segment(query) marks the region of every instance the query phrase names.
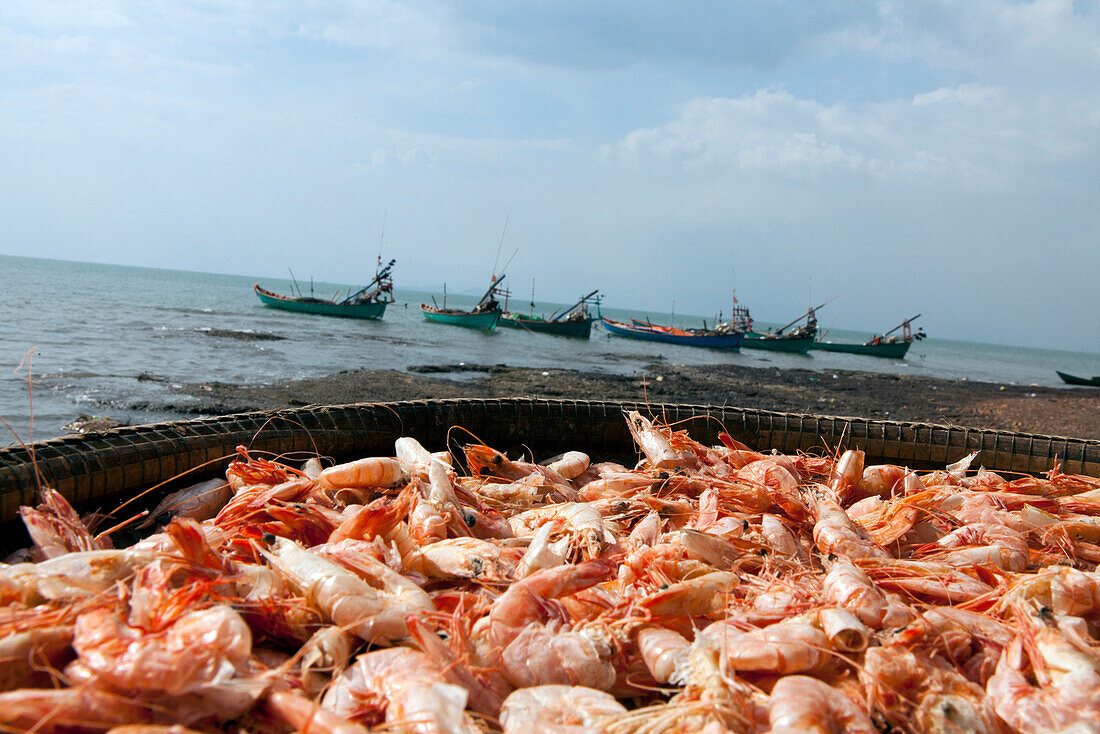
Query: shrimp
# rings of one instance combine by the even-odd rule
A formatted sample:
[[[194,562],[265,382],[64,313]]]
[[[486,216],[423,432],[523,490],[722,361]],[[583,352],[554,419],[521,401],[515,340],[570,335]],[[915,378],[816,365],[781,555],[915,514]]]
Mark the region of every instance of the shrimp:
[[[23,506],[18,509],[25,526],[36,548],[47,558],[56,558],[72,551],[90,551],[112,548],[109,537],[95,538],[69,503],[61,494],[47,487],[41,487],[39,491],[41,503],[37,508]]]
[[[555,528],[549,523],[539,528],[531,538],[528,546],[514,572],[515,578],[523,578],[538,570],[563,564],[570,553],[570,537],[564,537],[553,543],[550,542],[550,537]]]
[[[303,548],[295,542],[284,538],[277,538],[273,550],[262,552],[270,565],[333,623],[346,628],[366,641],[378,644],[391,644],[409,635],[405,615],[417,612],[434,610],[431,600],[424,591],[371,557],[356,557],[356,571],[367,574],[372,584],[341,566]]]
[[[830,660],[828,638],[819,628],[802,622],[788,621],[747,632],[742,631],[726,621],[714,622],[703,630],[698,637],[718,645],[724,654],[724,661],[728,670],[786,675],[792,673],[817,671],[823,669]]]
[[[610,546],[617,542],[617,537],[608,524],[596,509],[588,503],[563,503],[529,510],[509,518],[508,522],[514,534],[518,536],[531,536],[544,524],[549,523],[572,538],[571,544],[583,551],[582,555],[588,559],[599,557]]]
[[[832,650],[844,652],[858,652],[867,648],[871,637],[871,630],[861,622],[856,615],[846,610],[830,608],[823,608],[803,616],[801,620],[812,624],[823,631]]]
[[[355,637],[338,626],[326,626],[316,632],[300,649],[299,668],[301,674],[303,686],[307,693],[317,695],[333,677],[340,674],[348,665],[356,645]]]
[[[318,481],[323,484],[336,489],[349,488],[391,487],[406,479],[400,463],[397,459],[384,457],[370,457],[326,468],[319,474]]]
[[[1100,661],[1093,650],[1085,652],[1068,640],[1057,630],[1037,623],[1025,613],[1017,612],[1021,627],[1020,633],[998,662],[996,671],[987,684],[987,695],[998,716],[1010,726],[1025,734],[1056,731],[1099,731],[1096,722],[1100,720]],[[1032,684],[1025,672],[1029,660],[1039,686]]]
[[[571,480],[579,476],[587,470],[591,461],[588,455],[578,451],[568,451],[547,464],[547,468],[556,472],[566,479]]]
[[[128,724],[151,722],[154,716],[149,707],[117,694],[86,686],[52,690],[22,689],[0,693],[0,730],[52,734],[101,731]]]
[[[487,541],[474,538],[454,538],[433,543],[420,549],[422,560],[421,570],[431,579],[468,579],[492,581],[508,581],[524,554],[522,549],[504,547]]]
[[[233,495],[233,491],[227,480],[217,478],[198,483],[167,495],[149,514],[148,519],[137,527],[147,527],[158,521],[166,524],[162,518],[170,515],[179,516],[201,521],[215,517]]]
[[[837,499],[839,504],[844,505],[860,484],[863,476],[865,455],[863,451],[851,449],[844,452],[835,466],[828,479],[827,486]]]
[[[891,496],[902,481],[910,472],[907,468],[894,465],[872,465],[863,469],[862,476],[857,486],[858,494],[864,497],[876,496],[880,498],[886,498]]]
[[[998,523],[981,523],[967,525],[947,534],[934,544],[935,551],[918,553],[914,557],[929,557],[951,565],[970,566],[977,564],[990,564],[1009,571],[1021,572],[1026,569],[1030,560],[1029,548],[1025,538],[1018,532]],[[930,547],[926,546],[921,550],[928,551]],[[943,552],[937,548],[949,549]]]
[[[0,605],[18,601],[25,604],[37,604],[44,600],[59,601],[71,601],[102,593],[119,581],[131,575],[135,569],[153,560],[153,554],[147,550],[94,550],[68,553],[39,563],[22,563],[9,566],[0,566]]]
[[[299,734],[367,734],[367,729],[361,725],[353,723],[310,700],[294,693],[286,692],[272,692],[263,705],[267,713]]]
[[[876,629],[883,625],[887,612],[888,605],[885,597],[862,570],[848,561],[841,560],[832,564],[823,581],[823,589],[826,599],[830,602],[855,613],[864,624]]]
[[[611,572],[610,564],[599,559],[576,565],[559,566],[538,571],[513,584],[492,605],[488,616],[475,626],[474,635],[485,635],[492,647],[499,651],[505,676],[516,688],[547,683],[580,684],[603,688],[611,687],[615,680],[614,667],[603,660],[591,641],[578,633],[561,631],[557,627],[569,621],[562,605],[551,601],[588,588],[607,578]],[[545,627],[546,623],[554,623],[554,628]]]
[[[637,645],[643,662],[653,678],[659,683],[668,683],[674,676],[678,662],[687,652],[691,646],[690,642],[677,632],[662,627],[648,626],[641,628],[637,634]]]
[[[639,605],[654,617],[687,617],[703,615],[715,612],[724,607],[724,595],[729,593],[738,581],[736,574],[722,571],[715,572],[675,583],[668,587],[649,595],[640,601]]]
[[[665,433],[666,429],[661,429],[635,411],[631,411],[626,415],[628,428],[635,441],[644,454],[650,466],[657,469],[672,469],[694,465],[697,461],[694,452],[674,449]]]
[[[879,734],[867,712],[838,689],[812,677],[794,675],[783,678],[775,685],[768,703],[768,712],[771,734],[793,734],[846,732],[850,734]]]
[[[774,456],[751,462],[737,471],[737,478],[750,483],[766,487],[772,490],[772,500],[790,519],[800,522],[808,518],[811,512],[799,490],[799,481],[795,473],[778,462]]]
[[[893,590],[919,598],[924,598],[952,603],[970,600],[993,591],[992,587],[963,573],[951,565],[925,561],[913,560],[864,558],[859,561],[859,565],[880,588]]]
[[[1039,606],[1046,606],[1058,614],[1080,616],[1096,614],[1100,609],[1100,573],[1082,571],[1070,568],[1061,567],[1045,569],[1033,576],[1026,577],[1012,586],[1002,601],[1002,605],[1006,606],[1019,601],[1027,601]]]
[[[420,732],[449,732],[474,734],[477,730],[464,712],[467,696],[465,689],[445,682],[443,669],[424,653],[401,647],[397,647],[361,654],[350,667],[334,680],[321,701],[322,707],[345,719],[374,723],[383,720],[392,726]]]
[[[70,625],[39,627],[7,634],[0,639],[0,691],[49,685],[52,680],[48,671],[61,669],[72,657],[71,646],[73,631]]]
[[[127,624],[113,608],[101,607],[78,616],[74,629],[72,646],[82,663],[96,679],[116,689],[177,696],[197,689],[206,684],[223,680],[246,670],[252,643],[251,631],[239,614],[226,605],[217,605],[201,610],[184,613],[163,631],[148,632]]]
[[[429,468],[434,456],[424,448],[416,439],[409,437],[400,437],[395,442],[395,454],[403,474],[410,478],[416,478],[427,481]]]
[[[813,530],[813,538],[820,552],[826,555],[833,555],[855,559],[867,557],[889,558],[888,554],[873,543],[863,527],[853,522],[839,505],[831,499],[822,496],[815,502],[818,518]]]
[[[550,466],[544,466],[521,461],[511,461],[503,454],[487,446],[481,445],[468,445],[464,450],[471,472],[480,477],[495,477],[513,481],[518,481],[533,475],[538,475],[567,492],[573,491],[571,482]],[[583,469],[578,475],[583,474]]]
[[[603,730],[601,722],[626,712],[626,708],[610,695],[602,691],[580,686],[554,685],[543,685],[516,690],[504,702],[500,718],[505,734],[517,734],[534,731],[563,734],[600,734]]]

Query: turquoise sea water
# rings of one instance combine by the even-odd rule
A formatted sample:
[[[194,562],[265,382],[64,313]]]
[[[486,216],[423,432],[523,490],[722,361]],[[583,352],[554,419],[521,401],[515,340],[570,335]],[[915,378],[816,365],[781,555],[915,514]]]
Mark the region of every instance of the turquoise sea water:
[[[135,424],[175,418],[182,414],[149,408],[177,382],[217,381],[258,384],[321,376],[348,369],[399,369],[428,364],[499,364],[637,373],[657,358],[672,364],[728,364],[821,370],[846,369],[1014,384],[1064,387],[1053,370],[1100,376],[1100,355],[959,342],[932,338],[913,344],[904,362],[814,351],[807,355],[787,355],[747,350],[736,353],[655,344],[614,337],[596,329],[588,342],[506,329],[485,333],[424,322],[417,305],[433,295],[399,288],[383,322],[370,322],[296,314],[263,307],[252,291],[254,278],[0,256],[0,280],[6,289],[0,321],[0,415],[24,441],[32,436],[26,366],[16,369],[32,349],[33,437],[39,440],[63,434],[62,426],[80,414],[108,416]],[[648,317],[667,324],[668,314],[625,310],[605,301],[603,313],[613,318]],[[871,333],[831,329],[827,338],[863,342]],[[347,291],[348,285],[315,283],[317,296]],[[291,282],[264,278],[264,286],[288,294]],[[701,325],[702,318],[676,315],[675,326]],[[450,296],[447,305],[470,305],[477,297]],[[564,304],[545,303],[535,310],[548,312]],[[6,428],[0,446],[15,441]],[[526,298],[518,298],[516,311],[527,307]],[[277,340],[247,338],[255,335],[281,337]],[[402,283],[399,263],[395,281]]]

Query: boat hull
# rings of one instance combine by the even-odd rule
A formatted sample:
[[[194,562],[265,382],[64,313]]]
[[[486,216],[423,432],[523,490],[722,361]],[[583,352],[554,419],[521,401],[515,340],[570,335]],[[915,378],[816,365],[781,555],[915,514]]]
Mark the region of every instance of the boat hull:
[[[382,318],[387,307],[387,302],[377,302],[361,304],[341,304],[321,302],[309,302],[291,298],[266,290],[256,284],[254,288],[256,295],[264,305],[294,312],[345,318],[351,318],[373,320],[378,320]]]
[[[1100,376],[1089,378],[1080,377],[1072,375],[1056,370],[1056,372],[1063,381],[1067,384],[1075,385],[1100,387]]]
[[[501,314],[499,309],[482,313],[476,313],[456,311],[438,311],[421,303],[421,309],[425,319],[433,322],[470,328],[486,330],[494,330],[499,322]]]
[[[877,345],[869,344],[839,343],[816,341],[812,348],[817,350],[857,354],[876,357],[896,359],[903,359],[912,343],[902,341],[890,343],[882,343]]]
[[[622,322],[616,322],[603,318],[601,321],[610,334],[660,343],[738,351],[743,342],[744,335],[738,332],[723,334],[689,335],[673,334],[655,330],[649,328],[629,325]]]
[[[529,330],[529,331],[589,339],[593,319],[588,319],[581,321],[549,321],[537,319],[530,319],[514,314],[502,314],[499,325],[505,327]]]
[[[814,339],[810,336],[791,339],[769,339],[760,334],[748,333],[745,338],[742,347],[747,348],[788,353],[806,354],[814,344]]]

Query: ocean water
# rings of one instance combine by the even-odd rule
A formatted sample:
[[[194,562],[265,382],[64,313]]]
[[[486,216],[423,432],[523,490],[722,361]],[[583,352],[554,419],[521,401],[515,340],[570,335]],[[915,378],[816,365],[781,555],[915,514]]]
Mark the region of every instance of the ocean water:
[[[175,383],[213,381],[264,384],[326,375],[349,369],[406,369],[411,366],[455,363],[567,368],[633,374],[658,358],[670,364],[733,364],[758,367],[856,370],[1013,384],[1064,387],[1054,369],[1088,376],[1100,374],[1100,355],[969,343],[930,338],[913,344],[904,362],[814,351],[807,355],[787,355],[748,350],[736,353],[655,344],[614,337],[597,328],[588,342],[503,328],[491,333],[427,323],[417,307],[434,295],[398,288],[383,321],[373,322],[297,314],[263,307],[252,292],[253,278],[235,276],[0,256],[0,279],[5,289],[0,320],[0,417],[7,423],[0,445],[63,435],[63,426],[81,415],[106,416],[136,424],[179,418],[182,413],[154,409]],[[648,317],[667,324],[668,314],[625,310],[605,301],[603,313],[612,318]],[[828,339],[862,341],[871,334],[830,329]],[[315,283],[317,296],[347,291],[349,285]],[[264,278],[264,286],[288,294],[291,282]],[[675,326],[701,325],[702,318],[676,314]],[[470,306],[477,298],[448,295],[448,305]],[[539,303],[535,312],[548,312],[565,304]],[[522,311],[528,299],[519,297],[512,307]]]

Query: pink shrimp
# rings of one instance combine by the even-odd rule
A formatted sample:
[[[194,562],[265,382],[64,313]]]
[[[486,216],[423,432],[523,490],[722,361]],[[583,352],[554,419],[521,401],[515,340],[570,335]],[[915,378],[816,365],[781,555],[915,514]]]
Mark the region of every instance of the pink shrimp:
[[[321,701],[321,706],[339,717],[373,724],[381,720],[420,732],[468,732],[474,734],[477,730],[464,712],[467,696],[465,689],[446,682],[442,668],[424,653],[401,647],[370,652],[360,655],[350,667],[334,680]]]
[[[291,728],[298,734],[367,734],[367,729],[323,708],[313,701],[297,694],[288,692],[274,692],[267,699],[264,706],[267,713]]]
[[[830,661],[828,639],[820,629],[802,622],[784,622],[748,632],[742,631],[728,621],[719,621],[703,629],[698,638],[719,645],[723,652],[725,663],[729,670],[766,673],[784,675],[794,673],[822,670]]]
[[[839,504],[844,505],[855,492],[862,479],[864,468],[865,455],[863,451],[851,449],[844,452],[841,456],[828,479],[827,486],[837,499]]]
[[[0,729],[8,731],[31,732],[38,734],[67,734],[102,731],[128,724],[151,722],[154,717],[150,707],[126,697],[91,687],[83,686],[56,690],[22,689],[0,693]]]
[[[771,734],[832,734],[836,732],[845,732],[849,734],[877,734],[878,732],[866,711],[841,691],[815,678],[793,675],[782,678],[774,687],[768,703],[768,711]]]

